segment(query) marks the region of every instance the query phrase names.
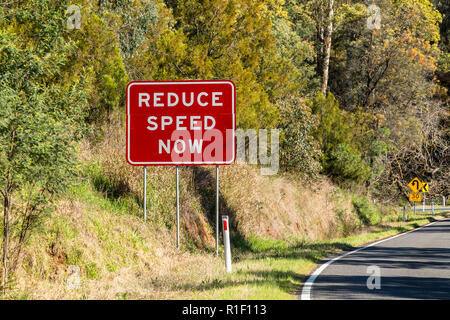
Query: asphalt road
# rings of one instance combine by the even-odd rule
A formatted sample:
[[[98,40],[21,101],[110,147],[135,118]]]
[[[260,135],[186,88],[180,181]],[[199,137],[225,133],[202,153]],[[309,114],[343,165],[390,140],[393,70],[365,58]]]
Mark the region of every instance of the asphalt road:
[[[450,219],[445,219],[389,239],[380,241],[373,244],[339,256],[321,265],[307,280],[301,291],[301,299],[329,299],[340,300],[361,299],[365,300],[380,299],[450,299]],[[377,283],[375,279],[377,269],[371,266],[379,267],[379,290],[375,287]],[[367,281],[372,288],[368,288]]]

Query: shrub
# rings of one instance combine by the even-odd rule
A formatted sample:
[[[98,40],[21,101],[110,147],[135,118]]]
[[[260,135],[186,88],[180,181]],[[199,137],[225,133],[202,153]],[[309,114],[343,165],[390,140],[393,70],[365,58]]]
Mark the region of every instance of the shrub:
[[[346,179],[355,181],[360,182],[364,182],[369,178],[370,174],[370,169],[364,161],[359,153],[350,146],[346,144],[340,144],[333,148],[330,152],[327,158],[324,166],[328,173],[336,177],[346,180]]]
[[[321,160],[324,172],[340,180],[347,180],[361,182],[367,181],[370,177],[370,169],[363,158],[361,151],[358,148],[358,133],[354,130],[355,126],[355,117],[347,112],[340,109],[339,104],[330,92],[326,97],[320,91],[310,103],[313,114],[317,116],[320,121],[319,126],[315,129],[313,134],[320,144],[322,151],[322,155]]]
[[[353,197],[352,203],[356,211],[357,215],[361,222],[365,225],[375,225],[381,222],[381,216],[379,212],[375,206],[369,202],[367,198],[361,197]]]
[[[321,169],[320,158],[321,154],[319,145],[312,135],[312,131],[316,129],[318,124],[317,116],[311,114],[311,109],[301,99],[291,96],[277,102],[277,105],[280,111],[280,117],[279,126],[282,130],[281,147],[281,164],[284,169],[289,170],[296,170],[314,176],[318,174]]]

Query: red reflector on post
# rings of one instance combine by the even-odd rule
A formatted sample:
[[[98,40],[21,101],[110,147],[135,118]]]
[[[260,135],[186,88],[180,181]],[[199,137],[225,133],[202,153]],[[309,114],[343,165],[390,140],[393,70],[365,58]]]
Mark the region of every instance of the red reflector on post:
[[[224,229],[226,232],[227,228],[227,220],[223,220],[224,225]]]

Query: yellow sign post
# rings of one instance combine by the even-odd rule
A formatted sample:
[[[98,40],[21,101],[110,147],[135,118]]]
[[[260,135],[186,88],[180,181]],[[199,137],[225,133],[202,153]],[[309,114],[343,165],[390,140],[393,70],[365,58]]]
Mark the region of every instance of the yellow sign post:
[[[430,192],[429,191],[429,184],[427,183],[423,183],[422,188],[420,191],[426,193]]]
[[[415,193],[419,192],[422,188],[423,185],[421,181],[416,177],[408,184],[408,187]]]
[[[422,200],[422,194],[420,193],[413,193],[409,194],[409,201],[412,202],[421,202]]]

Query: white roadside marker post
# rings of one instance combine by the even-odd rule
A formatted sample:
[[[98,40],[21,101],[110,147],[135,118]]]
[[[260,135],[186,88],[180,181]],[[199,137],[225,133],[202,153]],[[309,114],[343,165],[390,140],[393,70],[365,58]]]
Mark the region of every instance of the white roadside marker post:
[[[446,204],[445,203],[445,196],[442,197],[443,206],[444,208]]]
[[[176,166],[176,212],[177,230],[177,248],[180,249],[180,223],[179,204],[179,168],[180,167]]]
[[[432,205],[432,216],[434,216],[434,201],[431,201]]]
[[[230,242],[229,231],[229,220],[228,216],[222,216],[223,234],[224,241],[225,261],[226,270],[228,273],[232,273],[231,254]]]
[[[147,168],[148,167],[144,166],[143,171],[143,204],[144,222],[146,222],[147,214],[146,214],[147,196],[147,187],[146,189],[147,182],[146,184],[147,178]]]

